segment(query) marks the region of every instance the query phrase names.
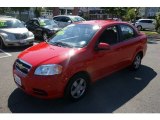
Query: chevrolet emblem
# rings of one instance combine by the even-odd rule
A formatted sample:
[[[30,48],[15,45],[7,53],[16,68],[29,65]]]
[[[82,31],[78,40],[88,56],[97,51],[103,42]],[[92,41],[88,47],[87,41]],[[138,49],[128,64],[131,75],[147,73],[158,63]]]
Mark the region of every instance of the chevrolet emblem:
[[[24,69],[25,68],[22,64],[18,63],[15,64],[21,69]]]

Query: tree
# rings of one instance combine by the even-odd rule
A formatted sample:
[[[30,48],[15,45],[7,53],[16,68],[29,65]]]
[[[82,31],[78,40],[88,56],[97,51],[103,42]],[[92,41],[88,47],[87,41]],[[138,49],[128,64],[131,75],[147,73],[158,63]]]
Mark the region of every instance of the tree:
[[[111,17],[113,20],[113,17],[117,17],[122,19],[127,13],[127,7],[102,7],[102,9],[104,9],[106,13],[108,13]]]
[[[5,12],[9,10],[11,8],[7,7],[0,7],[0,15],[5,15]]]
[[[131,20],[135,20],[136,15],[135,10],[136,9],[132,8],[130,9],[129,9],[126,17],[128,18],[126,19],[133,21]]]
[[[156,15],[156,24],[155,28],[158,33],[160,33],[160,13],[159,11]]]
[[[116,8],[117,7],[102,7],[102,9],[104,9],[106,13],[108,13],[111,17],[113,20],[114,15],[117,13]]]
[[[128,8],[126,7],[119,7],[117,8],[116,9],[116,13],[118,17],[122,19],[125,15],[126,16]]]
[[[21,12],[23,12],[30,9],[30,7],[11,7],[10,9],[13,11],[18,11],[19,13],[19,17],[21,20]]]

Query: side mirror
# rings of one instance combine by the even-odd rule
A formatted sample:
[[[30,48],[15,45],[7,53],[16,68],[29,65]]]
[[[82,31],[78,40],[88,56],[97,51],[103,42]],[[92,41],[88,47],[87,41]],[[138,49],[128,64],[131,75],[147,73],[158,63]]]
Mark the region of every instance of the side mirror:
[[[99,43],[98,46],[98,50],[109,50],[110,49],[110,45],[106,43]]]

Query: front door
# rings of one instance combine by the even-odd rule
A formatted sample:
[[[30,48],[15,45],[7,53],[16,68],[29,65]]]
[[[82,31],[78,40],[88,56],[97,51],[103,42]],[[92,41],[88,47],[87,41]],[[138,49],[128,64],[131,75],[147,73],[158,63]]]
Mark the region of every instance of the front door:
[[[91,65],[89,65],[93,68],[89,68],[92,70],[92,74],[93,78],[91,79],[95,80],[99,79],[115,71],[116,71],[117,67],[117,65],[120,59],[119,52],[120,48],[118,44],[119,42],[119,38],[117,28],[116,26],[110,26],[112,27],[107,27],[104,31],[99,38],[97,42],[97,46],[100,43],[106,43],[110,45],[110,49],[106,50],[94,50],[92,61]]]

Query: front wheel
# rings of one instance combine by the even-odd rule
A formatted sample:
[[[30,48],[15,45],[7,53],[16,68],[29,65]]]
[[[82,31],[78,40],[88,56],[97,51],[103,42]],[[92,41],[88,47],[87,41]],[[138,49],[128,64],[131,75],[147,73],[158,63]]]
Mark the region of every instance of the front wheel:
[[[132,70],[138,70],[140,68],[141,64],[142,57],[141,54],[137,54],[131,66]]]
[[[85,76],[80,74],[79,75],[75,75],[75,76],[71,78],[66,88],[65,95],[67,98],[68,99],[72,100],[73,101],[77,101],[83,97],[84,97],[88,90],[89,85],[88,80],[89,79]]]

